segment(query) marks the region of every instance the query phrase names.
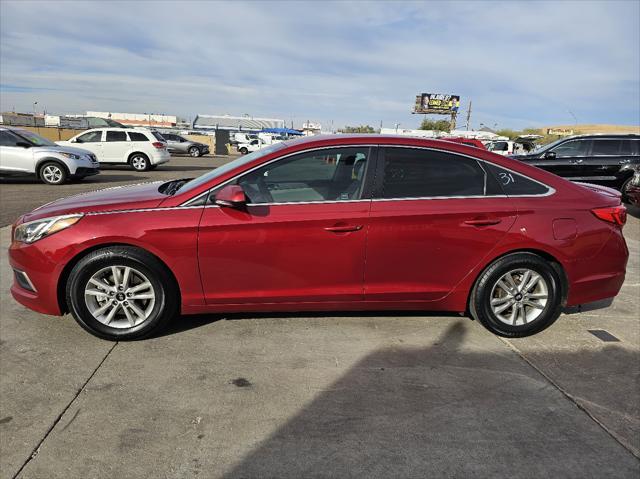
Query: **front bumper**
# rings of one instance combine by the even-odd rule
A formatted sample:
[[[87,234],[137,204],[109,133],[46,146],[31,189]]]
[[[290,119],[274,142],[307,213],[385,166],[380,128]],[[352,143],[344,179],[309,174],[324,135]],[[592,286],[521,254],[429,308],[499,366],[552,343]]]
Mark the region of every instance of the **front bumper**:
[[[98,167],[92,168],[94,167],[78,167],[75,172],[76,173],[70,174],[71,178],[75,179],[84,178],[84,177],[96,175],[100,173],[100,171]]]
[[[62,315],[58,295],[58,281],[64,266],[72,255],[73,245],[65,244],[63,235],[59,233],[31,244],[12,242],[8,250],[10,266],[13,270],[13,283],[10,290],[13,297],[17,302],[37,312],[50,315]],[[22,278],[16,277],[16,272],[24,274]]]

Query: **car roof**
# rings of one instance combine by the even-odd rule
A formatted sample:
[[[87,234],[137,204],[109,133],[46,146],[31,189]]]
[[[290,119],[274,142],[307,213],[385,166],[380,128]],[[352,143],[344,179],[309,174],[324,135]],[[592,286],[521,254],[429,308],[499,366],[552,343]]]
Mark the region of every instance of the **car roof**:
[[[587,139],[591,138],[606,139],[640,139],[640,134],[628,133],[621,134],[609,133],[598,133],[596,134],[584,134],[574,135],[568,136],[562,139]]]

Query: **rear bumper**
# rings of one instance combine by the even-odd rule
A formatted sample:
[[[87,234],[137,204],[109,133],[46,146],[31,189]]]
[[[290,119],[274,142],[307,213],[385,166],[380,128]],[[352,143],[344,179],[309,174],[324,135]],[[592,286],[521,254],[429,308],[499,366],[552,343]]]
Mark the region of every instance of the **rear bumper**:
[[[171,159],[171,155],[168,150],[164,150],[163,152],[159,152],[155,154],[151,157],[151,163],[155,165],[159,165],[167,162]]]

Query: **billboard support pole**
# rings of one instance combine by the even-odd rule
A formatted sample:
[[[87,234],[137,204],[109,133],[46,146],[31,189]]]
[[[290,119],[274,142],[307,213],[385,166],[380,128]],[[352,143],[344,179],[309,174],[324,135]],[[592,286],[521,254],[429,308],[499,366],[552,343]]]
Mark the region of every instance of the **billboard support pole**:
[[[457,112],[453,111],[451,113],[450,127],[450,131],[451,131],[455,130],[456,126]]]

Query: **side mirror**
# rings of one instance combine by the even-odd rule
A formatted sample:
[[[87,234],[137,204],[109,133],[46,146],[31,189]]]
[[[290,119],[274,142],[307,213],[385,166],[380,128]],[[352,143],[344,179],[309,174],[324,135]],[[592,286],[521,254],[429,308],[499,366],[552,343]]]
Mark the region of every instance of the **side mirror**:
[[[31,148],[33,145],[27,142],[16,142],[16,146],[18,147],[27,148]]]
[[[247,199],[242,187],[237,185],[227,185],[220,190],[215,196],[215,204],[219,206],[237,208],[246,205]]]
[[[548,151],[550,152],[546,152],[544,156],[545,159],[556,159],[556,153],[552,151]]]

